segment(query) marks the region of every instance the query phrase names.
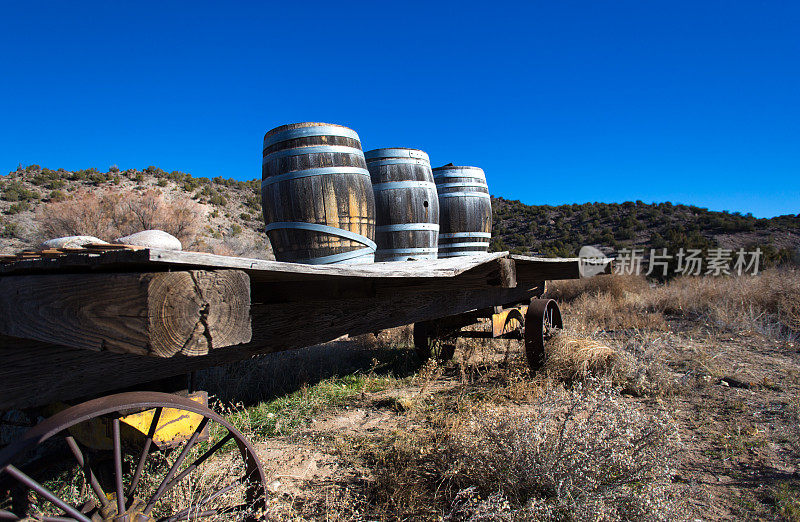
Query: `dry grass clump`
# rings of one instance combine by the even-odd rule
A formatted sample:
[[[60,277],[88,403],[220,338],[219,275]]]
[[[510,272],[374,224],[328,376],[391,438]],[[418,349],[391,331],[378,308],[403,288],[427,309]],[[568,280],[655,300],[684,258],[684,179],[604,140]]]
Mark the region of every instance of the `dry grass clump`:
[[[622,298],[629,294],[636,294],[644,292],[650,288],[645,278],[640,276],[611,274],[581,279],[555,281],[547,285],[547,295],[561,303],[567,303],[585,295],[596,296],[603,294],[616,298]]]
[[[683,504],[671,491],[672,459],[678,440],[677,431],[671,419],[664,412],[646,413],[628,404],[607,381],[590,380],[570,387],[556,386],[547,389],[530,411],[485,410],[476,412],[464,429],[454,433],[448,442],[450,468],[445,475],[445,486],[460,492],[472,487],[472,495],[481,499],[478,512],[465,517],[463,502],[456,496],[450,519],[455,520],[470,520],[485,507],[486,500],[497,506],[513,506],[505,514],[506,520],[579,520],[592,519],[615,520],[672,520],[684,514]],[[509,503],[503,505],[498,494]]]
[[[202,206],[187,198],[178,198],[168,199],[157,190],[149,190],[142,193],[132,192],[124,194],[110,191],[98,192],[80,192],[70,199],[43,205],[38,214],[39,234],[44,239],[74,235],[90,235],[108,241],[140,231],[148,229],[160,229],[175,236],[186,246],[192,244],[204,221],[205,213]]]
[[[432,427],[399,434],[382,448],[370,447],[365,460],[378,469],[370,495],[380,510],[378,514],[407,519],[436,518],[446,514],[445,519],[453,521],[502,520],[670,520],[684,515],[684,506],[671,485],[672,457],[679,439],[674,424],[665,412],[646,413],[627,402],[609,382],[591,378],[568,387],[559,384],[545,387],[533,404],[512,408],[485,402],[473,408],[458,409],[455,415],[431,414]]]
[[[712,326],[736,331],[754,330],[774,338],[796,340],[800,334],[800,271],[793,269],[774,269],[755,276],[707,277],[681,277],[662,285],[651,287],[643,277],[611,275],[571,281],[559,281],[548,287],[547,295],[563,303],[566,312],[576,317],[588,329],[614,330],[631,329],[664,330],[668,328],[663,314],[683,316],[693,319],[703,319]]]
[[[635,329],[666,330],[667,325],[660,311],[650,310],[643,305],[642,296],[652,291],[644,277],[631,276],[609,275],[577,280],[558,281],[547,287],[547,297],[555,299],[564,306],[564,311],[577,319],[580,324],[589,330],[605,330],[609,331]]]
[[[623,343],[596,340],[578,335],[573,330],[566,330],[551,338],[546,347],[547,355],[542,373],[543,378],[569,383],[597,378],[608,380],[626,393],[637,396],[648,395],[666,395],[675,391],[676,385],[666,368],[664,358],[665,348],[662,338],[647,331],[638,331],[626,337]]]
[[[546,346],[547,354],[544,370],[545,375],[552,378],[569,381],[584,380],[592,375],[597,376],[611,376],[620,361],[619,353],[610,347],[599,341],[564,332],[552,337]]]
[[[680,278],[643,295],[643,305],[650,309],[670,314],[704,318],[718,326],[734,330],[755,329],[767,335],[782,337],[796,337],[800,331],[800,271],[793,269],[775,269],[756,276],[722,277],[686,277]]]

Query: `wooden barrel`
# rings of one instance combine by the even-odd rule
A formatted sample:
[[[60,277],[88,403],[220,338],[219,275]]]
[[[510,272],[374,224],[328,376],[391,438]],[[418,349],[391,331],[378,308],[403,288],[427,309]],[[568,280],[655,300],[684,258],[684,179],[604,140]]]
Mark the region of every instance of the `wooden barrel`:
[[[297,123],[274,128],[264,136],[262,171],[262,204],[267,233],[277,260],[311,264],[354,263],[374,262],[375,208],[371,182],[357,132],[344,126],[322,123]]]
[[[367,151],[365,155],[372,181],[376,208],[376,261],[404,261],[410,259],[436,259],[439,225],[439,204],[428,155],[420,150],[405,148],[384,148]]]
[[[438,193],[440,212],[440,227],[438,253],[438,258],[472,255],[488,252],[491,236],[492,213],[491,202],[484,171],[477,167],[448,165],[432,169]]]

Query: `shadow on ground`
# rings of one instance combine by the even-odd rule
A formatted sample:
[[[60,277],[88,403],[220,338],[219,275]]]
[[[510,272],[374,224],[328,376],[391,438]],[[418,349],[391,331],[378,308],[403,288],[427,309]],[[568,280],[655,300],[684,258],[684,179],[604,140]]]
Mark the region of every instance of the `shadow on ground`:
[[[258,356],[251,359],[220,367],[211,368],[198,372],[196,386],[223,402],[238,403],[248,406],[292,393],[306,386],[311,386],[323,380],[359,373],[402,378],[416,373],[424,362],[408,346],[381,342],[377,339],[360,338],[354,340],[336,341],[299,349]]]

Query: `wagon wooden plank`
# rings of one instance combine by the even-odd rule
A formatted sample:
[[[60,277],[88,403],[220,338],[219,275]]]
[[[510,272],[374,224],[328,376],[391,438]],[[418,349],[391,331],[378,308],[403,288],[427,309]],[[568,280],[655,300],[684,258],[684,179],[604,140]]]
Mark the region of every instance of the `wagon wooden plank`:
[[[122,250],[99,253],[70,253],[57,257],[28,259],[0,265],[0,274],[11,274],[41,272],[62,272],[70,270],[91,270],[140,271],[153,270],[157,267],[170,268],[192,268],[201,269],[228,268],[245,270],[252,275],[257,274],[261,279],[284,280],[300,277],[350,277],[369,278],[376,277],[397,278],[410,277],[427,278],[452,277],[487,262],[508,256],[504,252],[457,258],[351,265],[308,265],[193,252],[157,249]]]
[[[190,271],[142,273],[21,275],[0,278],[0,333],[80,348],[165,357],[177,355],[203,355],[213,349],[248,342],[251,338],[249,277],[241,270],[204,271]]]
[[[0,335],[0,380],[3,384],[3,392],[0,396],[0,409],[28,407],[87,396],[190,372],[199,369],[247,359],[254,355],[298,348],[331,340],[345,334],[356,335],[502,304],[514,303],[542,294],[542,282],[509,288],[467,289],[441,288],[410,293],[396,292],[387,296],[383,292],[371,297],[353,297],[336,300],[320,300],[252,305],[252,339],[246,344],[216,349],[205,355],[191,357],[179,354],[169,358],[92,351]]]

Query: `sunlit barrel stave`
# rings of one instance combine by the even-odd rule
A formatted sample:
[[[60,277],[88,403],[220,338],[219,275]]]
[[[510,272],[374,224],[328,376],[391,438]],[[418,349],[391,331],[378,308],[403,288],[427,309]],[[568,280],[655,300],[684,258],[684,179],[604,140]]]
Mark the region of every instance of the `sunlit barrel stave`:
[[[421,150],[405,148],[384,148],[368,151],[365,155],[373,184],[376,209],[376,261],[404,261],[410,259],[436,259],[439,227],[439,206],[428,155]]]

